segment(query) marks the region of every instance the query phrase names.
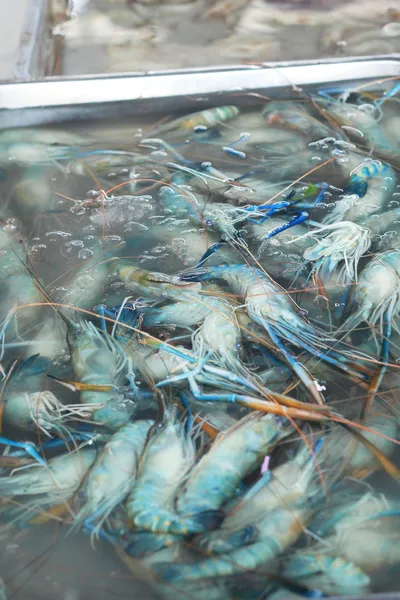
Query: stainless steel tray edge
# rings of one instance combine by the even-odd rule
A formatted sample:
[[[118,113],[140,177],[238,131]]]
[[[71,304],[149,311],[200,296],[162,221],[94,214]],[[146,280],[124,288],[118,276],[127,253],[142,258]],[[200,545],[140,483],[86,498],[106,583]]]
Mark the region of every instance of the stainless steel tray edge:
[[[400,77],[400,56],[394,55],[368,59],[353,58],[345,61],[321,61],[266,64],[262,66],[220,68],[124,74],[109,77],[101,76],[73,78],[47,78],[43,80],[28,82],[5,82],[0,85],[0,109],[12,109],[31,108],[43,106],[58,106],[128,101],[194,95],[198,94],[239,93],[244,90],[248,92],[266,88],[270,90],[316,85],[325,87],[338,83],[354,82],[361,83],[370,79],[381,79],[391,77]]]
[[[378,89],[383,80],[400,78],[400,55],[391,55],[371,58],[351,58],[344,60],[274,63],[261,65],[206,68],[202,69],[123,74],[110,76],[90,76],[70,78],[45,78],[37,81],[9,82],[0,83],[0,128],[36,125],[43,123],[67,121],[159,112],[194,111],[217,104],[243,104],[260,101],[264,97],[298,97],[301,89],[308,91],[352,84],[362,85],[374,79],[374,89]]]

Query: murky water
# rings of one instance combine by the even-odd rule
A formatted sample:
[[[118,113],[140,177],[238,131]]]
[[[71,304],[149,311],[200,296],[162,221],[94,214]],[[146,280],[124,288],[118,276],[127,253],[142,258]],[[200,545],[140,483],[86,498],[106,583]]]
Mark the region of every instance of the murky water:
[[[299,597],[316,590],[331,596],[397,590],[400,538],[398,510],[398,401],[396,397],[398,350],[399,205],[397,101],[389,100],[378,107],[370,93],[333,101],[271,103],[244,109],[229,106],[173,121],[172,117],[74,124],[65,128],[18,130],[0,133],[2,211],[1,296],[3,390],[2,434],[13,440],[34,442],[39,457],[83,457],[49,476],[48,467],[26,466],[33,457],[14,449],[4,451],[0,484],[2,518],[0,572],[11,599],[80,599],[126,597],[232,598]],[[100,539],[90,538],[99,516],[94,509],[74,532],[71,525],[86,502],[91,472],[90,453],[112,457],[93,489],[117,499],[100,527]],[[127,423],[141,423],[145,418],[158,420],[137,452],[137,464],[127,468],[134,451],[122,454],[103,445]],[[126,498],[142,485],[149,490],[141,510]],[[119,499],[113,481],[117,474],[129,486]],[[250,417],[254,408],[282,415]],[[208,544],[213,540],[227,545],[221,550]],[[57,439],[66,441],[54,448],[45,444]],[[12,474],[7,460],[21,469]],[[215,435],[228,431],[216,445]],[[102,308],[110,309],[102,323]]]

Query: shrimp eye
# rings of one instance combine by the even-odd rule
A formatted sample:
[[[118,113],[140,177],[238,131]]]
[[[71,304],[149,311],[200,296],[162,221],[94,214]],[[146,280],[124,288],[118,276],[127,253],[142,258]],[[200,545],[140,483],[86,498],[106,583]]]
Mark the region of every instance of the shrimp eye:
[[[211,226],[213,225],[213,221],[208,219],[208,220],[205,221],[205,223],[207,226]]]
[[[77,329],[75,332],[76,337],[81,337],[83,334],[83,330],[81,329]]]

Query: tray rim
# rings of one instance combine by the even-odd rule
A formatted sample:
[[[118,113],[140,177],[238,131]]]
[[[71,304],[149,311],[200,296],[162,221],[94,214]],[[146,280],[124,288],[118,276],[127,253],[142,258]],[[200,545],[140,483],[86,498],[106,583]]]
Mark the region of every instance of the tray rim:
[[[0,109],[15,109],[104,104],[115,102],[170,98],[182,95],[186,96],[225,93],[242,93],[263,89],[280,89],[292,86],[326,86],[339,82],[379,80],[389,77],[400,77],[400,53],[373,57],[349,57],[345,60],[337,59],[264,63],[257,65],[233,65],[229,67],[221,67],[128,73],[106,75],[93,75],[74,77],[48,77],[32,81],[0,81]]]

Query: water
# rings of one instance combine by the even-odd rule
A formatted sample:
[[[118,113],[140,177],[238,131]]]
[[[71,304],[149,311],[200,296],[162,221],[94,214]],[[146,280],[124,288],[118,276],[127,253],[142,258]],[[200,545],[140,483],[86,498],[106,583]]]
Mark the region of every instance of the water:
[[[72,124],[64,129],[17,130],[0,133],[2,209],[1,303],[2,321],[9,315],[2,365],[8,378],[3,390],[3,434],[14,440],[31,439],[38,446],[55,436],[51,426],[58,413],[27,412],[26,403],[14,410],[15,397],[27,399],[26,393],[51,391],[63,405],[79,405],[79,393],[61,384],[73,381],[124,387],[106,392],[86,390],[80,398],[108,398],[123,420],[156,419],[158,412],[156,400],[179,402],[178,391],[185,390],[194,416],[199,414],[209,425],[191,441],[177,424],[178,443],[186,443],[184,465],[193,476],[189,447],[200,457],[213,445],[209,434],[224,430],[250,413],[251,397],[265,402],[260,386],[307,403],[323,398],[339,414],[357,424],[368,384],[381,352],[381,320],[368,313],[371,329],[362,320],[353,334],[332,338],[355,308],[348,294],[375,253],[397,248],[398,224],[395,212],[385,226],[386,211],[397,209],[396,148],[398,144],[396,102],[386,102],[379,123],[380,138],[371,140],[371,129],[353,120],[359,106],[378,117],[370,96],[351,96],[352,127],[362,131],[362,138],[324,118],[317,105],[304,102],[253,107],[239,111],[227,106],[219,123],[210,127],[215,112],[168,130],[172,117]],[[39,504],[29,516],[16,508],[29,500],[23,492],[3,507],[2,553],[0,572],[12,599],[48,598],[79,599],[126,597],[253,598],[283,590],[300,598],[305,589],[322,590],[328,595],[397,590],[397,485],[370,451],[337,424],[328,424],[329,435],[318,425],[295,420],[314,453],[314,460],[307,449],[293,475],[279,475],[281,466],[299,456],[299,428],[276,449],[272,443],[252,453],[246,446],[250,438],[240,436],[204,483],[199,500],[212,510],[213,483],[244,469],[221,508],[228,514],[236,503],[259,497],[251,486],[257,482],[262,464],[267,471],[263,493],[282,476],[282,494],[267,520],[253,507],[249,524],[267,533],[284,506],[290,511],[310,505],[311,514],[297,516],[306,532],[284,543],[277,529],[272,538],[283,545],[281,563],[263,561],[246,569],[246,558],[241,558],[233,576],[191,581],[187,563],[203,561],[207,553],[193,552],[194,536],[186,536],[186,545],[163,550],[151,559],[156,563],[177,561],[187,581],[171,580],[163,586],[155,576],[148,557],[142,561],[119,556],[129,537],[130,521],[119,507],[105,527],[119,548],[101,538],[91,546],[88,531],[70,532],[71,519],[83,504],[85,480],[60,497],[57,486],[39,497]],[[137,300],[142,314],[133,324],[157,341],[180,347],[181,356],[168,368],[174,354],[143,345],[129,332],[129,342],[108,322],[108,335],[115,334],[127,353],[135,343],[130,365],[116,361],[115,370],[108,368],[122,346],[100,343],[91,359],[91,370],[82,377],[76,354],[80,337],[70,322],[68,344],[65,325],[59,312],[76,324],[85,318],[99,328],[98,304],[110,308]],[[205,269],[224,264],[248,264],[248,274],[259,268],[271,275],[278,286],[267,292],[265,317],[273,336],[256,324],[250,308],[257,294],[244,297],[233,281],[211,277],[211,282],[187,285],[175,275],[192,271],[212,244],[226,242],[203,264]],[[398,439],[396,401],[398,336],[394,309],[389,364],[368,415],[374,430]],[[351,561],[371,577],[369,586],[354,577],[344,590],[343,572],[321,579],[320,570],[285,572],[293,548],[304,555],[305,549]],[[184,506],[183,467],[174,476],[172,467],[182,458],[170,440],[153,465],[155,484],[162,482],[154,500],[173,513],[176,506],[167,493],[167,480]],[[154,383],[183,373],[207,356],[202,377],[194,378],[203,393],[236,394],[241,404],[199,402],[190,396],[186,378],[155,393]],[[344,261],[339,248],[333,253],[334,238],[307,234],[334,216],[334,224],[354,219]],[[291,337],[303,328],[300,339],[313,349],[351,360],[352,375],[312,356]],[[18,379],[15,363],[38,353],[49,360],[41,374],[26,373]],[[399,453],[391,441],[372,434],[369,438],[392,463],[385,468],[394,471]],[[306,390],[304,369],[292,374],[276,340],[312,374]],[[359,257],[350,241],[368,224],[373,235]],[[150,326],[145,322],[160,306],[164,311],[183,299],[187,301],[169,321],[163,312]],[[295,502],[288,492],[307,472],[311,473]],[[297,226],[266,239],[267,233],[298,217]],[[92,436],[118,429],[108,420],[108,427],[87,424]],[[85,403],[76,409],[84,421],[101,420],[96,408],[82,416]],[[70,414],[59,434],[82,427]],[[327,271],[314,246],[319,242],[332,267]],[[279,303],[282,290],[288,290],[298,306]],[[126,475],[126,456],[122,465],[117,459],[110,471]],[[138,269],[128,283],[122,264]],[[138,389],[127,392],[132,369]],[[60,454],[59,449],[45,452],[47,460]],[[0,481],[0,495],[7,495],[4,479]],[[289,120],[288,108],[294,112],[301,120]],[[9,482],[10,472],[6,465],[1,475]],[[261,290],[272,284],[265,274]],[[216,378],[207,368],[223,369]],[[226,561],[235,565],[236,555],[231,554]],[[35,471],[22,466],[26,477]],[[354,204],[355,188],[362,198]],[[266,207],[276,204],[275,215]],[[93,445],[101,453],[102,441]]]

